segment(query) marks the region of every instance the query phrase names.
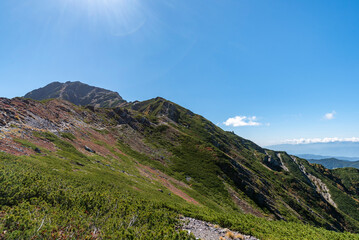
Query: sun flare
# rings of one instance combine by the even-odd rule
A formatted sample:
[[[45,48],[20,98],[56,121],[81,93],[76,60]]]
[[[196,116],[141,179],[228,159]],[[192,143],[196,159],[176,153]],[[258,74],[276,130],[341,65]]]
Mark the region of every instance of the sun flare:
[[[112,34],[121,36],[130,34],[136,31],[143,26],[146,21],[146,17],[143,4],[141,4],[136,0],[65,0],[61,2],[65,5],[63,6],[66,11],[75,11],[77,15],[87,18],[88,22],[94,25],[100,25],[110,29]]]

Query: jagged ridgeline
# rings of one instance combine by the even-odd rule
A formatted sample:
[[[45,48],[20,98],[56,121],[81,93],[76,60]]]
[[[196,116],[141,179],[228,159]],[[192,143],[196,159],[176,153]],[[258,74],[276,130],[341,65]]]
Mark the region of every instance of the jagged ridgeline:
[[[38,101],[23,98],[7,99],[2,98],[0,102],[0,214],[0,238],[11,239],[67,238],[72,239],[101,238],[126,239],[194,239],[188,233],[180,230],[180,215],[207,221],[261,239],[359,239],[355,233],[359,231],[359,211],[358,171],[351,169],[330,170],[297,157],[263,148],[230,132],[224,131],[204,118],[176,104],[162,98],[157,98],[142,102],[122,102],[119,106],[112,108],[77,106],[61,99]],[[47,91],[46,96],[53,98],[64,98],[55,94]],[[44,99],[38,91],[38,99]]]

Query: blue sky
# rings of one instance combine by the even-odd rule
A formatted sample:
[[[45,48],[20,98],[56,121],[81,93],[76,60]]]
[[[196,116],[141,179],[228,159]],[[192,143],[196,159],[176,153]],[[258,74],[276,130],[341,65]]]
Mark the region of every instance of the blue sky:
[[[359,137],[358,111],[359,95],[359,1],[324,1],[210,0],[18,0],[0,0],[0,96],[9,97],[21,96],[31,90],[45,85],[53,81],[79,81],[117,91],[128,101],[143,100],[159,96],[166,98],[202,115],[226,130],[232,131],[263,146],[295,139],[314,139],[333,138],[342,139]]]

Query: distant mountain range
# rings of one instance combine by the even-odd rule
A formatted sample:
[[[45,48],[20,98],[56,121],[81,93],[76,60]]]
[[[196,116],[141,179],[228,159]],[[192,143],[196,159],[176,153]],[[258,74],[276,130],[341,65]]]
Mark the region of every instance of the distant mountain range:
[[[334,169],[339,168],[350,167],[359,169],[359,161],[351,161],[341,160],[334,158],[328,158],[326,159],[322,159],[318,160],[314,159],[308,159],[309,162],[313,163],[320,164],[329,169]]]
[[[359,142],[332,142],[328,143],[321,143],[299,144],[284,144],[268,146],[267,148],[272,149],[278,151],[285,151],[291,154],[299,156],[308,159],[308,156],[304,157],[304,155],[321,155],[327,157],[319,157],[322,158],[329,158],[333,157],[345,160],[359,160]],[[314,158],[309,156],[309,159]],[[316,159],[318,157],[314,157]]]
[[[66,100],[77,105],[90,105],[98,107],[116,107],[126,102],[117,92],[115,92],[101,88],[95,87],[79,82],[69,82],[69,81],[65,83],[55,82],[49,84],[44,87],[34,90],[28,93],[23,97],[30,98],[36,100],[42,100],[55,98],[60,99]]]
[[[335,156],[327,156],[311,154],[296,154],[296,156],[309,160],[311,159],[315,160],[319,160],[333,158],[340,160],[349,161],[355,161],[359,160],[359,157],[353,157]]]

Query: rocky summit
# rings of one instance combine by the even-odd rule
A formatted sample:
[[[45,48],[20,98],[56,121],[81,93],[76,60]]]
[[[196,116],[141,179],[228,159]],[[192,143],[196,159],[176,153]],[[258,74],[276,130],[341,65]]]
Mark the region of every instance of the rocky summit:
[[[126,102],[116,93],[76,82],[51,84],[27,94],[26,98],[0,99],[0,235],[0,239],[105,239],[192,239],[203,236],[215,236],[225,239],[329,239],[359,239],[354,233],[359,232],[359,196],[358,185],[359,173],[350,169],[331,170],[286,153],[263,148],[250,141],[223,130],[203,117],[163,98],[156,98],[141,102]],[[190,219],[193,224],[181,223]],[[204,224],[206,230],[198,230]]]
[[[86,84],[76,81],[78,82],[68,82],[64,83],[56,82],[51,83],[46,86],[32,91],[28,93],[23,97],[30,98],[35,100],[39,100],[52,99],[53,98],[66,100],[77,105],[90,105],[98,107],[115,107],[119,106],[126,101],[116,92],[115,92],[101,88],[90,86]]]

